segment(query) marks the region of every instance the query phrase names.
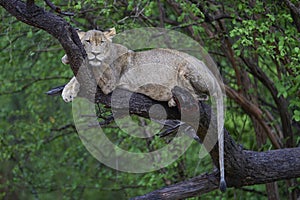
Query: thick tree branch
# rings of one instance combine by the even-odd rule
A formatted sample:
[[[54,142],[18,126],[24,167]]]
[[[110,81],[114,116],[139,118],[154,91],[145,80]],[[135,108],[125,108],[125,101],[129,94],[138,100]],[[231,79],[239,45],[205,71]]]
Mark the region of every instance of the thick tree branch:
[[[27,24],[44,30],[59,40],[60,43],[64,49],[69,59],[72,70],[80,83],[82,88],[85,88],[86,95],[91,96],[93,95],[93,91],[89,88],[95,88],[95,84],[93,76],[91,72],[84,63],[85,62],[86,54],[84,49],[77,34],[75,29],[68,23],[62,18],[52,13],[48,12],[34,4],[34,1],[28,1],[27,4],[21,1],[17,0],[0,0],[0,5],[19,20]]]
[[[226,180],[228,187],[238,187],[266,183],[286,179],[300,177],[300,148],[295,148],[275,150],[264,152],[258,152],[245,150],[233,140],[225,129],[225,166]],[[129,108],[129,112],[144,117],[149,117],[148,114],[149,109],[154,105],[158,103],[163,106],[168,115],[168,119],[180,119],[180,114],[177,108],[172,108],[168,107],[167,103],[155,101],[143,95],[117,89],[115,92],[118,92],[120,98],[114,100],[114,106],[122,111],[124,107],[122,98],[126,99],[126,98],[130,97]],[[196,192],[199,195],[211,191],[201,187],[204,185],[196,178],[186,182],[176,184],[151,193],[148,195],[143,196],[139,199],[146,199],[146,197],[150,199],[177,199],[195,196]],[[207,129],[209,125],[211,114],[210,106],[202,102],[199,103],[200,113],[199,128],[197,133],[202,141],[206,135]],[[111,95],[102,95],[100,90],[98,91],[97,102],[110,106]],[[217,145],[209,152],[215,164],[218,166],[218,149]],[[217,173],[209,174],[210,179],[214,185],[214,189],[218,188],[218,183],[219,178]],[[173,191],[180,188],[177,187],[181,187],[181,191],[185,190],[181,196]],[[153,113],[152,117],[155,117],[155,113]],[[191,187],[183,186],[185,185],[189,185]]]
[[[198,176],[195,177],[187,181],[182,182],[166,187],[163,188],[138,197],[132,198],[132,200],[170,200],[183,199],[191,197],[199,196],[199,195],[207,193],[214,190],[218,189],[218,172],[216,169],[215,171],[209,174],[205,174]]]
[[[290,178],[292,177],[286,177],[284,174],[288,172],[288,168],[293,168],[294,163],[298,162],[296,168],[299,177],[299,163],[299,159],[300,147],[295,149],[283,149],[277,150],[261,153],[250,151],[244,151],[247,157],[246,161],[250,161],[250,163],[244,166],[240,166],[244,168],[248,176],[250,172],[254,175],[245,177],[244,181],[236,186],[234,187],[239,187],[249,185],[271,182],[283,179]],[[192,197],[199,196],[206,193],[218,188],[218,173],[219,172],[215,171],[209,174],[204,174],[193,178],[187,181],[182,182],[178,183],[156,190],[142,196],[136,197],[132,200],[157,200],[171,200],[182,199]],[[252,165],[258,160],[263,160],[266,159],[264,162],[261,162],[257,165]],[[272,159],[272,157],[276,159],[274,161],[275,165],[266,160]],[[263,169],[263,172],[262,172],[257,169]],[[284,155],[289,157],[284,159]],[[262,175],[267,175],[262,179]],[[282,170],[280,173],[278,169]],[[228,179],[232,179],[231,178],[227,176]],[[290,152],[293,155],[289,155]],[[248,170],[247,167],[251,167]],[[239,172],[236,173],[239,175]]]
[[[72,68],[76,74],[79,69],[85,57],[85,52],[83,48],[76,32],[69,23],[68,23],[62,18],[54,14],[47,12],[43,9],[30,2],[27,4],[21,1],[15,0],[0,0],[0,5],[5,8],[8,12],[14,16],[19,20],[29,25],[42,29],[46,31],[57,39],[58,39],[61,44],[66,52],[70,59]]]

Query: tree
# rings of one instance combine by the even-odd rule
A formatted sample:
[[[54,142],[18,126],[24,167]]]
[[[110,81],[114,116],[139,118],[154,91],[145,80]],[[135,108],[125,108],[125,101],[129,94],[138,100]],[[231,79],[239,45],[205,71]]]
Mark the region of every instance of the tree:
[[[209,51],[222,69],[223,77],[227,83],[226,90],[233,106],[240,106],[241,110],[235,112],[229,109],[230,114],[240,120],[228,120],[227,128],[230,133],[242,129],[244,123],[249,123],[253,125],[249,132],[255,131],[257,144],[253,143],[259,151],[273,147],[279,149],[263,152],[245,150],[234,141],[226,132],[225,143],[226,158],[225,162],[228,187],[237,187],[265,183],[270,183],[278,180],[293,179],[286,183],[291,189],[290,199],[296,199],[298,190],[295,178],[300,176],[299,148],[296,144],[299,130],[299,96],[297,88],[299,87],[299,29],[297,21],[297,8],[293,2],[287,1],[270,6],[268,1],[251,1],[247,3],[238,3],[232,7],[231,1],[221,3],[209,1],[205,3],[199,3],[191,1],[181,2],[171,1],[161,2],[139,1],[143,5],[147,5],[141,13],[138,5],[131,1],[121,1],[115,4],[106,5],[101,1],[94,4],[105,5],[102,16],[97,15],[97,20],[106,19],[104,14],[111,16],[115,6],[124,12],[115,18],[126,20],[128,16],[132,16],[141,21],[141,24],[181,29],[205,46],[211,47]],[[27,1],[26,4],[20,1],[0,1],[1,5],[9,12],[19,20],[46,31],[58,39],[70,59],[73,72],[77,74],[78,70],[85,58],[85,52],[72,26],[60,17],[52,13],[46,11],[35,5],[34,1]],[[209,174],[204,174],[184,182],[175,184],[136,199],[177,199],[195,196],[214,190],[218,185],[218,172],[214,171]],[[145,117],[149,116],[143,108],[150,108],[155,102],[144,96],[135,94],[130,108],[132,113]],[[76,7],[81,10],[82,18],[92,23],[85,23],[85,26],[97,27],[97,21],[93,20],[94,14],[88,12],[89,7],[94,7],[93,3],[78,1]],[[198,135],[202,140],[205,136],[207,120],[211,117],[209,106],[200,102],[201,114],[200,124],[204,127],[198,130]],[[178,119],[179,115],[177,110],[171,109],[162,103],[171,119]],[[104,95],[98,90],[98,100],[105,105],[109,105],[110,97]],[[81,78],[80,83],[86,88],[91,88],[94,82],[84,82],[91,79]],[[212,160],[217,164],[218,154],[215,147],[210,153]],[[267,184],[268,196],[276,190],[276,184]],[[86,69],[82,77],[91,77],[90,70]],[[244,112],[250,117],[245,120],[238,112]],[[199,34],[205,34],[211,39],[205,40],[201,38]],[[259,94],[264,91],[268,91],[263,99]],[[73,20],[74,24],[82,25],[79,21]],[[55,10],[61,12],[59,8],[55,6]],[[131,27],[130,23],[125,27]]]

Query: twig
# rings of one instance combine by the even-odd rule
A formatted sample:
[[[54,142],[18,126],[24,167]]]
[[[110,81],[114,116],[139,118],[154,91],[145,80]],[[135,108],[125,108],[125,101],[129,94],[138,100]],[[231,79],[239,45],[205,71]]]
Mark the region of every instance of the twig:
[[[55,6],[50,0],[44,0],[47,5],[53,10],[58,13],[66,16],[74,16],[74,13],[68,12],[63,12],[60,7]]]
[[[72,124],[68,124],[61,127],[57,128],[51,128],[51,131],[57,131],[58,132],[66,129],[71,128],[74,130],[76,130],[75,126]]]

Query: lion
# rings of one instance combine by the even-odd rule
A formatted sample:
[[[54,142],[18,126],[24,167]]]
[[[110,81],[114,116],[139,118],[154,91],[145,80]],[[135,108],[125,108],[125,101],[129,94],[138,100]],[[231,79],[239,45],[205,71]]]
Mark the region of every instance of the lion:
[[[98,85],[104,94],[108,94],[117,88],[122,88],[134,92],[143,94],[157,101],[167,101],[169,106],[177,106],[171,90],[176,87],[185,88],[196,100],[203,100],[208,98],[208,95],[213,95],[211,91],[215,91],[217,83],[213,75],[203,62],[188,54],[172,49],[163,49],[161,48],[137,52],[132,51],[122,45],[113,43],[112,39],[116,34],[116,30],[112,28],[107,31],[92,30],[85,32],[79,31],[78,34],[81,41],[87,54],[88,63],[93,72]],[[74,76],[65,87],[62,93],[62,97],[65,102],[71,102],[76,96],[80,89],[80,85]],[[224,154],[223,150],[224,140],[223,135],[219,135],[219,146],[220,150],[219,154],[221,178],[220,181],[220,187],[224,192],[226,185],[224,171],[224,162],[223,164]],[[62,57],[63,64],[69,64],[68,58],[66,55]],[[217,109],[221,109],[220,103],[217,103]]]

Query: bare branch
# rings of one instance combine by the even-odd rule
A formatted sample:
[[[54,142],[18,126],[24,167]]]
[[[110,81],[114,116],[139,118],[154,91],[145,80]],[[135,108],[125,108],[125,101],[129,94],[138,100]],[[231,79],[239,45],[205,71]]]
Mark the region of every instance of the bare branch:
[[[292,2],[288,0],[284,0],[285,4],[287,5],[290,10],[295,24],[298,31],[299,33],[300,31],[300,8],[297,8]]]
[[[239,160],[239,167],[243,168],[246,167],[250,167],[250,169],[245,169],[247,176],[242,182],[242,183],[235,182],[234,178],[230,176],[229,181],[231,184],[235,183],[235,187],[239,187],[249,185],[271,182],[282,179],[290,178],[292,177],[287,177],[283,178],[288,171],[289,168],[291,167],[297,171],[295,177],[300,176],[300,159],[298,155],[296,155],[300,153],[300,148],[296,148],[292,149],[285,149],[275,150],[267,152],[261,153],[250,151],[244,151],[246,158],[247,156],[246,162],[251,162],[248,164],[243,162],[243,160]],[[202,195],[218,188],[218,171],[216,170],[209,174],[203,174],[199,176],[193,178],[187,181],[177,183],[149,193],[142,196],[136,197],[131,200],[170,200],[183,199]],[[253,161],[257,159],[271,159],[274,158],[271,163],[266,160],[259,163],[260,167],[259,168],[265,170],[259,171],[261,170],[251,171],[255,169],[252,167],[258,167]],[[264,173],[270,174],[264,178],[259,178]],[[254,181],[253,176],[256,176],[256,181]],[[240,175],[237,170],[236,176]],[[275,172],[280,167],[280,171]],[[297,157],[298,159],[292,160]],[[292,167],[296,164],[295,168]],[[277,178],[282,177],[279,179]]]
[[[275,86],[275,85],[265,72],[261,71],[263,70],[257,66],[257,63],[251,59],[247,58],[246,57],[241,55],[240,57],[250,70],[252,75],[256,77],[258,79],[267,87],[271,94],[277,106],[279,112],[282,125],[282,131],[284,135],[284,138],[286,138],[285,146],[288,147],[293,147],[293,133],[291,123],[291,117],[288,111],[288,104],[289,106],[288,100],[284,99],[282,95],[278,97],[278,91]]]
[[[207,193],[214,190],[218,188],[218,172],[216,169],[215,171],[209,174],[203,174],[199,176],[193,178],[187,181],[182,182],[165,187],[141,196],[130,199],[132,200],[170,200],[183,199],[191,197],[199,196],[199,195]]]
[[[238,93],[234,91],[234,90],[227,86],[225,86],[226,91],[227,95],[241,106],[245,112],[249,114],[250,116],[254,116],[263,128],[265,132],[268,136],[275,148],[281,148],[282,146],[280,139],[277,139],[267,124],[266,124],[264,119],[263,118],[263,112],[260,110],[261,109],[249,101],[244,97]]]
[[[66,16],[74,16],[74,13],[67,12],[63,12],[60,7],[55,6],[50,0],[44,0],[47,5],[53,10],[58,13]]]

